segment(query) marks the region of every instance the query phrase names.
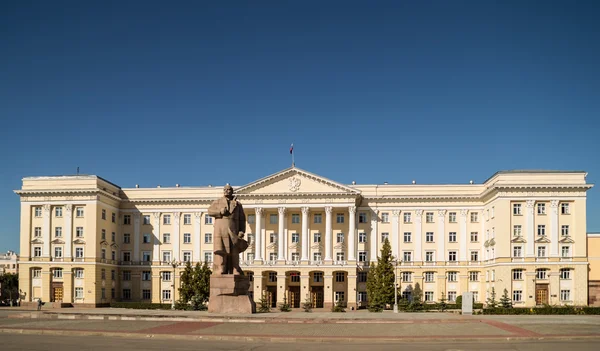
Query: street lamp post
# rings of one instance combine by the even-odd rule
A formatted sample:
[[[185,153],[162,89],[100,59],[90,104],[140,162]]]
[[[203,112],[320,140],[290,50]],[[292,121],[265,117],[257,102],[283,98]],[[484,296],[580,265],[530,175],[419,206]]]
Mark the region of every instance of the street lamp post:
[[[174,259],[171,264],[173,268],[172,287],[172,292],[171,301],[172,299],[171,308],[173,310],[175,310],[175,286],[176,272],[176,268],[178,264]]]
[[[397,273],[398,259],[394,260],[395,265],[394,272],[394,306],[393,311],[394,313],[398,313],[397,294]]]

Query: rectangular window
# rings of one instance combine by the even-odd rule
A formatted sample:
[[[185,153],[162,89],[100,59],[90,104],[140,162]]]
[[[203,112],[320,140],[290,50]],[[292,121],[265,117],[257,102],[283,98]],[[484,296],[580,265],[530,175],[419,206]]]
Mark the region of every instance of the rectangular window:
[[[403,254],[403,261],[406,262],[412,262],[412,252],[410,251],[404,251]]]
[[[404,232],[403,237],[405,243],[410,243],[411,241],[411,232]]]
[[[79,298],[79,299],[83,298],[83,287],[76,287],[75,290],[75,298]]]
[[[102,240],[106,240],[106,231],[107,230],[103,229],[101,231],[101,238]]]
[[[560,293],[560,300],[563,301],[570,301],[570,290],[561,290]]]
[[[561,269],[560,272],[560,279],[566,280],[570,280],[571,274],[570,275],[571,270],[569,269]]]
[[[321,261],[322,257],[320,252],[314,252],[313,255],[313,261],[317,262]]]
[[[170,271],[165,271],[161,272],[161,277],[163,281],[171,281],[171,279],[172,275]]]
[[[458,278],[457,278],[458,276],[457,272],[448,272],[448,282],[457,282]]]
[[[366,282],[367,280],[367,272],[358,272],[357,275],[357,282]]]
[[[41,217],[42,215],[42,208],[40,207],[35,207],[34,209],[35,217]]]
[[[212,262],[213,260],[212,252],[204,252],[204,258],[205,262]]]
[[[62,217],[62,207],[56,207],[55,210],[55,216],[58,217]]]
[[[171,252],[169,251],[163,251],[162,254],[162,261],[165,262],[170,262],[171,260]]]
[[[478,232],[471,232],[470,235],[470,241],[473,242],[478,242]]]
[[[344,214],[342,213],[338,213],[336,216],[336,223],[340,224],[344,223]]]
[[[381,242],[385,242],[387,239],[389,242],[389,233],[385,232],[381,234]]]
[[[191,233],[184,233],[184,244],[190,244],[191,242]]]
[[[292,233],[292,243],[299,243],[299,233]]]
[[[249,225],[250,224],[255,224],[256,216],[254,214],[249,214],[247,217]]]
[[[434,280],[435,272],[425,272],[425,282],[433,282]]]
[[[170,239],[170,233],[163,233],[163,244],[170,244],[171,240]]]
[[[116,279],[116,272],[115,270],[111,270],[111,280],[115,281],[114,280]]]
[[[271,282],[277,282],[277,273],[275,272],[269,272],[268,281]]]
[[[34,257],[41,257],[42,251],[41,247],[34,247]]]
[[[33,269],[32,272],[32,278],[41,278],[41,269]]]
[[[514,246],[513,249],[513,257],[517,258],[521,258],[522,256],[522,247],[520,246]]]
[[[337,233],[336,238],[336,242],[339,243],[343,243],[344,241],[344,233]]]
[[[163,218],[163,224],[167,225],[171,224],[171,216],[169,215],[164,215]]]
[[[471,251],[471,260],[472,262],[476,262],[479,261],[478,258],[478,251]]]
[[[143,225],[150,225],[151,223],[151,219],[150,215],[143,215]]]
[[[409,212],[405,212],[403,215],[404,223],[411,223],[411,213]]]
[[[183,252],[183,261],[186,262],[191,262],[192,253],[188,251],[184,251],[186,252]]]
[[[293,273],[290,273],[290,281],[294,283],[299,283],[300,281],[300,274],[295,272],[291,272]]]
[[[123,261],[126,262],[130,262],[131,260],[131,253],[129,252],[124,252],[122,253],[123,257]]]
[[[433,262],[434,260],[434,252],[432,251],[426,251],[425,254],[425,261],[428,262]]]
[[[34,230],[34,237],[41,237],[41,227],[35,227]]]
[[[80,218],[83,217],[84,217],[84,208],[82,207],[76,207],[76,217]]]
[[[364,212],[360,212],[358,217],[359,221],[359,223],[367,223],[367,214]]]
[[[319,224],[322,223],[322,214],[314,214],[314,222],[315,224]]]
[[[537,214],[540,215],[545,215],[546,213],[546,208],[545,203],[538,203],[537,206]]]
[[[540,236],[545,236],[546,234],[545,229],[545,225],[538,225],[537,228],[537,235]]]
[[[381,216],[382,220],[382,223],[389,223],[389,213],[387,212],[383,212]]]
[[[536,279],[538,279],[543,280],[548,279],[547,274],[547,269],[536,269]]]
[[[191,223],[191,214],[184,214],[184,219],[183,224],[186,225],[190,225]]]
[[[171,299],[171,290],[165,289],[163,289],[162,292],[162,300],[165,301],[165,300],[170,301]]]
[[[453,243],[457,241],[457,237],[456,232],[449,232],[449,242]]]
[[[150,281],[151,279],[151,271],[143,271],[142,274],[142,281]]]
[[[77,247],[76,249],[75,247],[75,252],[76,258],[83,258],[84,256],[84,249],[81,247]]]
[[[365,251],[359,251],[358,255],[359,257],[359,262],[366,262],[367,260],[367,252]]]
[[[546,257],[546,247],[544,246],[538,246],[538,253],[537,257]]]
[[[469,281],[474,282],[479,281],[479,272],[475,271],[471,271],[470,273],[469,271]]]
[[[434,216],[433,212],[426,212],[426,223],[433,223],[434,221]]]
[[[561,214],[566,215],[570,214],[570,212],[569,203],[561,203]]]
[[[277,243],[277,241],[278,233],[270,233],[270,243]]]
[[[55,227],[55,237],[62,237],[62,227]]]
[[[143,233],[143,243],[147,244],[151,242],[150,238],[150,234],[149,233],[145,233],[144,235]]]
[[[449,223],[456,223],[456,212],[449,212]]]
[[[366,243],[367,241],[367,236],[365,232],[360,232],[359,235],[359,243]]]
[[[403,272],[401,273],[402,281],[405,282],[412,282],[412,272]]]
[[[143,262],[150,262],[151,260],[151,252],[147,251],[144,251],[142,254],[142,258]]]
[[[116,214],[113,212],[111,216],[111,219],[112,223],[116,223]]]
[[[205,243],[212,243],[212,233],[205,233]]]
[[[564,236],[569,236],[569,225],[562,225],[561,228],[561,235]]]
[[[126,300],[131,300],[131,289],[123,289],[122,291],[123,295],[123,299]]]
[[[131,271],[123,271],[123,281],[131,281]]]
[[[513,215],[520,215],[522,214],[521,209],[521,204],[513,204]]]
[[[434,242],[434,233],[432,232],[426,232],[426,241],[427,243],[431,243]]]
[[[53,271],[53,277],[56,278],[63,278],[63,269],[61,268],[55,268]]]
[[[142,294],[142,299],[146,300],[150,300],[151,298],[151,290],[149,289],[143,289]]]
[[[513,228],[513,236],[515,237],[517,237],[521,236],[522,232],[522,226],[520,225],[514,225]]]
[[[316,243],[320,243],[321,241],[321,234],[319,233],[314,233],[313,238],[313,242]]]
[[[562,246],[561,249],[561,257],[566,258],[567,258],[571,257],[570,250],[570,246]]]
[[[57,258],[62,258],[62,247],[55,247],[55,253],[54,257]]]
[[[125,244],[129,244],[130,242],[130,234],[128,233],[124,233],[123,236],[123,243]]]
[[[336,272],[335,279],[336,282],[344,282],[345,280],[345,273],[343,272]]]
[[[292,261],[295,261],[296,262],[300,260],[300,254],[296,252],[292,253]]]
[[[269,217],[270,224],[278,224],[278,215],[276,214],[270,214]]]
[[[117,233],[113,232],[111,234],[111,239],[113,243],[116,241],[116,234]]]
[[[345,260],[345,256],[344,252],[337,252],[336,255],[336,261],[341,262]]]
[[[254,234],[248,234],[247,239],[248,245],[252,245],[254,242]]]
[[[212,225],[213,223],[213,217],[212,217],[208,215],[206,215],[205,218],[205,224],[208,225]]]
[[[126,225],[130,225],[131,223],[131,215],[124,215],[123,218],[123,224]]]
[[[83,231],[83,227],[76,227],[76,237],[81,238],[84,236]]]
[[[424,297],[425,295],[425,302],[433,302],[434,300],[434,292],[430,291],[426,291]]]
[[[457,293],[455,292],[450,291],[449,293],[448,291],[448,301],[452,303],[456,302]]]
[[[104,209],[102,209],[101,214],[101,218],[102,220],[106,220],[106,210]]]
[[[298,214],[292,214],[292,224],[299,224],[300,222],[300,215]]]
[[[323,273],[321,272],[314,272],[313,275],[313,282],[317,283],[319,282],[323,282]]]
[[[478,212],[471,212],[470,215],[471,223],[477,223],[478,221]]]
[[[343,291],[336,291],[335,294],[335,302],[342,301],[343,303],[345,296],[345,292]]]
[[[112,250],[111,253],[111,258],[112,260],[116,260],[116,251]]]
[[[101,257],[102,259],[106,259],[106,249],[101,249]]]
[[[514,269],[513,272],[513,280],[523,280],[523,270],[521,269]]]
[[[521,302],[522,300],[522,290],[514,290],[513,293],[513,301],[516,302]]]

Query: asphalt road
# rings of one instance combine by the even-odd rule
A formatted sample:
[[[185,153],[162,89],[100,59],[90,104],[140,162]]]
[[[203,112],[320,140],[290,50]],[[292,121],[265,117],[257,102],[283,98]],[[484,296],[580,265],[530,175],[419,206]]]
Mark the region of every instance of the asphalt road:
[[[480,350],[525,350],[529,351],[564,350],[574,351],[581,350],[598,350],[598,341],[560,341],[502,342],[482,342],[430,343],[426,342],[412,343],[375,344],[361,343],[292,343],[247,343],[224,341],[194,341],[172,340],[136,339],[99,337],[85,337],[32,335],[0,334],[1,350],[59,350],[63,351],[100,350],[104,351],[108,348],[113,348],[121,351],[146,350],[192,350],[196,351],[209,350],[256,351],[307,350],[348,351],[357,350],[364,351],[366,347],[371,346],[377,350],[387,351],[403,349],[408,349],[412,351],[424,351],[428,350],[437,351]]]

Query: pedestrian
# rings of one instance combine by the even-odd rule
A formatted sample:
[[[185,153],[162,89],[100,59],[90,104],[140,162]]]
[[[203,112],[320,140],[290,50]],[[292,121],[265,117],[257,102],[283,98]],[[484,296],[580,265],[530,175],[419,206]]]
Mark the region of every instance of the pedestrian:
[[[38,311],[41,310],[42,305],[43,303],[41,298],[38,299],[38,304],[37,309]]]

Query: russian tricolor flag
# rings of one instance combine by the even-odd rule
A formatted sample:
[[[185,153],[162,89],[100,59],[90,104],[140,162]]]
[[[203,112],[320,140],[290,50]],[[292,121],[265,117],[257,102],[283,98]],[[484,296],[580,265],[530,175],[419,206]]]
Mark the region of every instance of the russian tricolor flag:
[[[293,144],[292,142],[290,149],[290,154],[293,154]]]

